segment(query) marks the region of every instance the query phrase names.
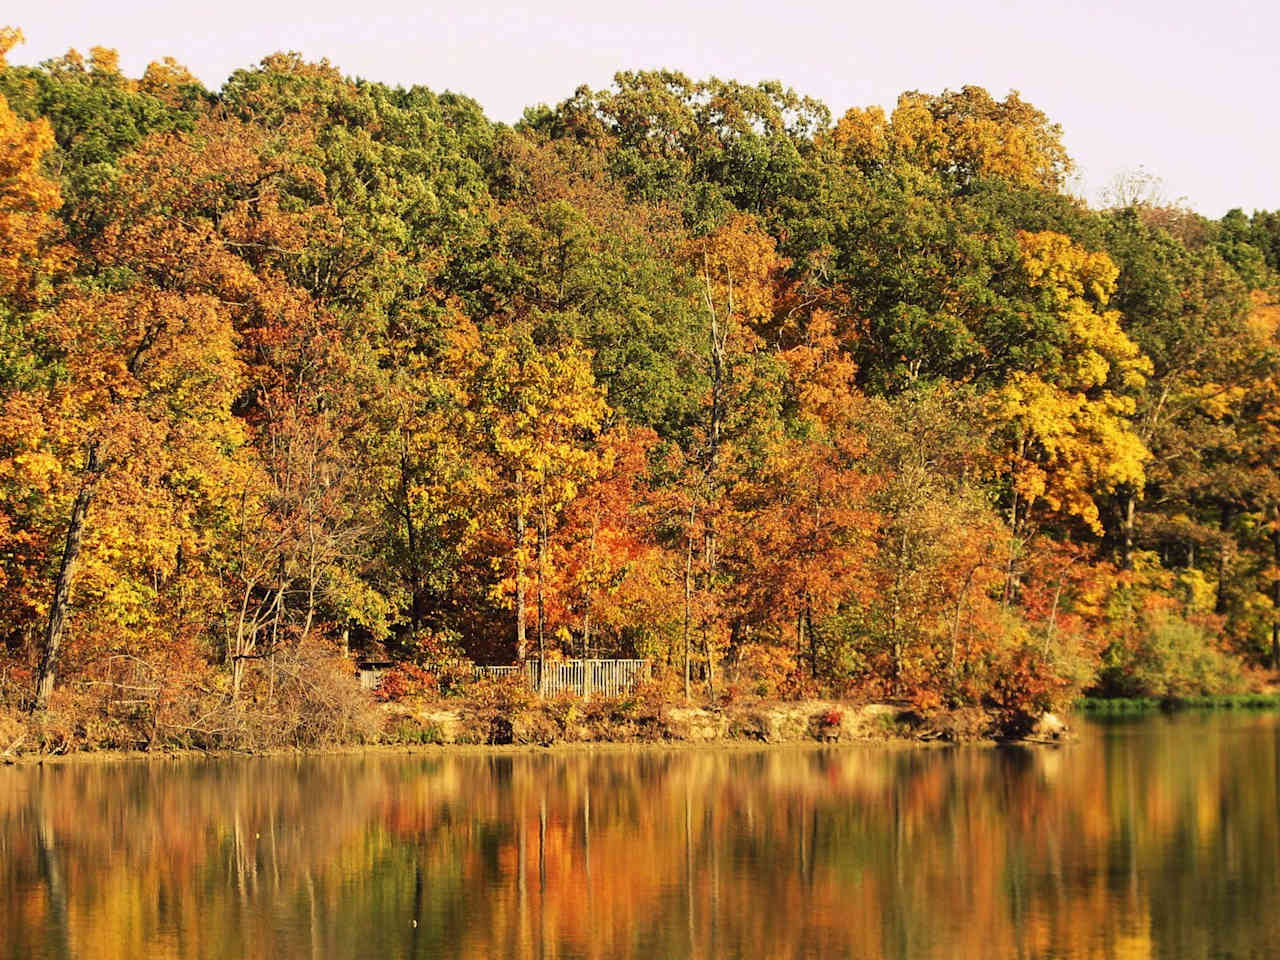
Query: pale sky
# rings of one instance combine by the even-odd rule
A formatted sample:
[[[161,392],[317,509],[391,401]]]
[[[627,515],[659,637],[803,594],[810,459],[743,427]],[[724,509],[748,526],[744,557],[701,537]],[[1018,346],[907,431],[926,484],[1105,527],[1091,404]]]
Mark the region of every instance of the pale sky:
[[[750,82],[773,78],[826,102],[837,116],[850,106],[892,105],[902,90],[940,91],[969,83],[984,86],[999,98],[1013,88],[1063,126],[1066,145],[1080,168],[1079,191],[1093,203],[1117,174],[1140,166],[1162,179],[1166,196],[1216,218],[1231,207],[1280,209],[1280,0],[954,0],[844,0],[791,5],[750,0],[655,0],[622,4],[563,0],[520,6],[473,0],[445,5],[397,0],[228,0],[206,5],[162,0],[52,0],[0,16],[26,33],[28,43],[11,53],[11,62],[32,63],[93,44],[119,48],[125,72],[138,76],[150,60],[173,55],[214,89],[233,71],[277,50],[298,50],[311,59],[326,57],[348,74],[389,83],[454,90],[475,97],[493,119],[513,122],[527,105],[563,100],[581,83],[605,88],[615,70],[670,67],[696,78],[715,76]]]

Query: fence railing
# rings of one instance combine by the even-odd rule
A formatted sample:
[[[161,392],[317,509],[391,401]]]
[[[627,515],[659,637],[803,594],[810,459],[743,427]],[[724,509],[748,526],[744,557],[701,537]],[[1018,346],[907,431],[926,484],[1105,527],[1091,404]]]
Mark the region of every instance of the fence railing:
[[[545,696],[553,696],[568,690],[582,697],[591,694],[617,696],[632,691],[639,682],[651,678],[651,662],[644,659],[618,660],[593,660],[547,661],[545,678],[541,676],[539,660],[527,660],[523,665],[501,666],[479,666],[475,668],[475,676],[507,677],[521,674],[533,689]]]

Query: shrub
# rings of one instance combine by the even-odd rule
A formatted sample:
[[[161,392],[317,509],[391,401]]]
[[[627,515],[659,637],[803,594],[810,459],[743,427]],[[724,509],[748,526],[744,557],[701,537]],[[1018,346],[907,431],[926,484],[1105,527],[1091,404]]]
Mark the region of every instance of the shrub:
[[[388,729],[383,738],[384,742],[400,745],[419,745],[440,744],[444,743],[444,735],[438,726],[432,723],[420,723],[409,717],[402,717]]]
[[[28,730],[23,717],[18,710],[0,705],[0,756],[9,751],[17,752],[24,744],[27,738]]]
[[[1243,669],[1239,661],[1217,647],[1213,633],[1204,625],[1193,622],[1170,610],[1145,611],[1136,630],[1131,636],[1113,644],[1107,651],[1095,688],[1100,695],[1126,697],[1183,698],[1228,693],[1241,690],[1244,685]]]
[[[380,702],[394,702],[409,698],[433,696],[439,689],[438,677],[412,662],[404,662],[395,665],[383,674],[373,692],[374,699]]]
[[[750,642],[742,645],[730,683],[735,687],[765,698],[787,696],[795,691],[797,678],[800,673],[795,662],[793,651],[777,645],[759,642]]]
[[[581,701],[571,693],[566,691],[544,702],[543,709],[546,714],[558,727],[560,736],[568,736],[571,730],[581,716]]]

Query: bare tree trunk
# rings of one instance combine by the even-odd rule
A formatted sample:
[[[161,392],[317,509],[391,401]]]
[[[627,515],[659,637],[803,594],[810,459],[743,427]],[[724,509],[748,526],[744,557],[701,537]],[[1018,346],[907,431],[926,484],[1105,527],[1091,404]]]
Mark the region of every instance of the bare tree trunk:
[[[736,618],[731,622],[727,652],[722,664],[724,668],[727,683],[736,683],[738,679],[738,665],[740,649],[744,641],[744,628],[740,619]]]
[[[890,626],[893,690],[895,695],[901,692],[901,684],[903,649],[901,622],[902,595],[906,572],[908,532],[905,523],[897,544],[898,553],[895,568],[890,611]]]
[[[280,630],[284,609],[284,598],[286,587],[286,557],[281,553],[277,567],[277,587],[273,607],[270,648],[273,654],[278,646]]]
[[[1056,586],[1052,605],[1045,632],[1043,651],[1046,657],[1050,650],[1050,646],[1056,631],[1056,619],[1068,572],[1078,558],[1071,558],[1061,571]]]
[[[704,295],[710,321],[710,340],[712,371],[712,407],[710,417],[708,475],[712,476],[716,472],[724,414],[724,358],[730,324],[735,310],[733,275],[726,276],[728,295],[725,316],[722,322],[713,297],[709,262],[704,255],[703,271]]]
[[[1023,519],[1019,516],[1020,497],[1015,485],[1012,498],[1009,521],[1010,529],[1010,539],[1002,607],[1007,608],[1015,600],[1017,575],[1016,562],[1019,529]],[[1020,461],[1025,458],[1027,450],[1027,442],[1025,437],[1018,440],[1017,456]],[[1028,500],[1025,513],[1029,513],[1032,503]]]
[[[69,600],[83,538],[84,522],[101,475],[96,444],[90,447],[85,477],[74,501],[62,558],[50,608],[38,676],[33,710],[44,710],[54,687],[56,676],[57,660],[65,629]]]
[[[952,624],[948,665],[948,674],[953,680],[955,676],[958,650],[958,641],[964,604],[968,591],[981,564],[970,569],[956,602],[956,608]]]
[[[588,552],[589,562],[587,586],[584,607],[582,645],[583,698],[591,697],[593,690],[593,672],[590,659],[592,615],[594,588],[591,578],[594,570],[595,547],[599,517],[593,516]]]
[[[313,541],[308,564],[308,579],[307,608],[301,638],[305,640],[309,635],[313,625],[316,606],[316,595],[319,579],[318,563],[316,557],[316,550]]]
[[[735,313],[735,299],[734,278],[731,271],[726,270],[727,297],[722,318],[714,299],[710,263],[704,253],[703,266],[704,296],[709,318],[710,355],[712,371],[712,393],[708,435],[708,455],[704,470],[704,479],[713,502],[716,496],[719,456],[726,413],[725,390],[725,359],[727,342]],[[717,548],[713,514],[707,514],[703,538],[704,576],[708,583],[713,583],[717,566]],[[708,692],[714,695],[713,658],[706,615],[701,619],[706,659]],[[686,600],[685,657],[685,677],[686,701],[690,695],[688,605]],[[691,590],[691,571],[692,545],[690,541],[686,564],[686,596]]]
[[[248,624],[248,607],[255,585],[251,580],[246,582],[237,624],[235,642],[229,653],[232,675],[232,702],[238,701],[243,675],[244,658],[250,651],[255,641],[257,625],[255,620],[252,631],[247,630]]]

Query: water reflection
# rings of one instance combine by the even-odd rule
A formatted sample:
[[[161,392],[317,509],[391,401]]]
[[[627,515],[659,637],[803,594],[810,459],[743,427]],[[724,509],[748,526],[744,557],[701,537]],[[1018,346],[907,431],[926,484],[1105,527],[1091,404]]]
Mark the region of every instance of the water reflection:
[[[1275,716],[1184,716],[1089,729],[1079,744],[1064,750],[842,750],[370,757],[80,765],[0,771],[0,958],[581,957],[1280,957],[1280,724]]]

